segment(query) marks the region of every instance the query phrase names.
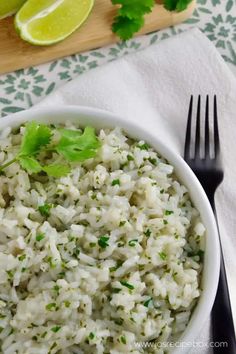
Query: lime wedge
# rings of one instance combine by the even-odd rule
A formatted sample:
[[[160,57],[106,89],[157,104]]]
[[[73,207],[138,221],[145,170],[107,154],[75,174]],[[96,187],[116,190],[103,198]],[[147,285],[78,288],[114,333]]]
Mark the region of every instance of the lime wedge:
[[[58,42],[64,39],[77,29],[87,18],[94,4],[94,0],[28,0],[16,15],[15,20],[15,26],[21,38],[35,45],[50,45]]]
[[[15,13],[16,13],[26,0],[0,0],[0,19],[1,19],[14,14]]]

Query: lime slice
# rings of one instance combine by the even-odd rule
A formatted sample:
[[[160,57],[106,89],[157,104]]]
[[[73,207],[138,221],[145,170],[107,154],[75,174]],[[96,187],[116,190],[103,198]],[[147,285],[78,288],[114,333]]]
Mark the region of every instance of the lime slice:
[[[23,39],[35,45],[51,45],[64,39],[77,29],[87,18],[94,4],[94,0],[28,0],[16,15],[15,20],[15,26],[21,37]]]
[[[8,16],[12,15],[17,12],[20,7],[21,7],[26,0],[0,0],[0,19],[4,18]]]

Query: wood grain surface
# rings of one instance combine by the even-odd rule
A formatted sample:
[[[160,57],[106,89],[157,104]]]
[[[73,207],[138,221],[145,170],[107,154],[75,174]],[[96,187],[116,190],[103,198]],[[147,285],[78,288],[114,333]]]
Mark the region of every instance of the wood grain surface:
[[[116,12],[116,8],[112,5],[110,0],[95,0],[95,5],[87,21],[76,31],[64,41],[52,46],[46,47],[34,46],[25,42],[19,38],[14,28],[12,17],[0,20],[0,74],[43,63],[72,54],[81,52],[113,43],[120,40],[111,32],[111,24]],[[180,23],[190,17],[195,7],[195,0],[194,0],[185,11],[178,13],[166,11],[161,4],[156,4],[152,13],[146,16],[145,25],[138,34],[144,34],[173,25]]]

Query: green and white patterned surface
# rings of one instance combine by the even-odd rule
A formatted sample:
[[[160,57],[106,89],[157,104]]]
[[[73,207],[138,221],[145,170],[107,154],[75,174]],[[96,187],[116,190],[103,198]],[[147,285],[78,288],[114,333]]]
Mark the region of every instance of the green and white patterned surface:
[[[236,0],[197,0],[197,7],[190,19],[183,24],[131,40],[125,43],[121,43],[107,47],[87,52],[82,54],[78,54],[46,64],[14,72],[0,76],[0,116],[3,116],[26,109],[30,107],[38,102],[62,85],[87,71],[105,63],[132,52],[139,50],[178,33],[189,29],[195,26],[202,30],[217,48],[234,73],[236,74]]]

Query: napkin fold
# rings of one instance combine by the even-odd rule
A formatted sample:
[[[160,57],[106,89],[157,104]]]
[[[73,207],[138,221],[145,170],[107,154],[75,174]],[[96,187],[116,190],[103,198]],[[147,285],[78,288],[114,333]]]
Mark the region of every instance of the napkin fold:
[[[236,225],[236,186],[235,182],[236,172],[236,151],[235,147],[236,125],[235,113],[236,109],[236,79],[211,42],[196,28],[151,46],[144,50],[128,55],[87,72],[65,85],[42,101],[37,106],[48,106],[75,105],[95,107],[113,112],[142,127],[156,130],[161,138],[173,149],[181,154],[183,150],[188,107],[191,93],[196,97],[200,94],[204,97],[209,94],[212,99],[215,93],[218,98],[218,108],[220,133],[225,172],[224,181],[217,192],[216,204],[220,230],[224,252],[234,314],[236,310],[236,281],[233,273],[236,268],[236,237],[235,233]],[[206,344],[204,348],[194,348],[188,353],[210,353],[207,343],[209,343],[209,323],[204,327],[198,340]]]

